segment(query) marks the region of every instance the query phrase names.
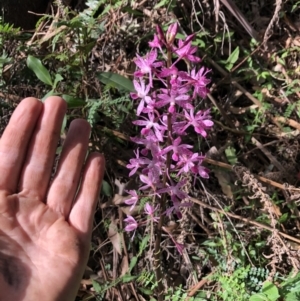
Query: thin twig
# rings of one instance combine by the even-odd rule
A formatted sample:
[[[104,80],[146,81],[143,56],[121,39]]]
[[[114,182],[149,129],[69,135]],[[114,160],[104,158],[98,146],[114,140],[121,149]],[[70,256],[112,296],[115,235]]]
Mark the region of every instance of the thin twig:
[[[292,191],[300,191],[300,188],[292,187],[286,187],[286,185],[281,184],[272,180],[268,179],[267,178],[255,175],[256,178],[262,182],[268,184],[272,186],[283,190]],[[233,171],[233,166],[229,164],[211,159],[210,158],[206,158],[205,157],[204,162],[217,166]]]
[[[232,0],[221,0],[221,1],[227,8],[231,13],[240,23],[252,38],[253,38],[257,41],[259,41],[259,36],[255,29],[252,27],[245,17]]]
[[[274,228],[270,226],[257,222],[241,216],[228,212],[227,212],[222,209],[217,208],[209,205],[208,204],[197,199],[192,197],[190,197],[190,200],[195,203],[196,203],[204,207],[213,211],[216,211],[223,214],[228,216],[242,221],[248,224],[251,224],[263,229],[267,230],[271,232],[274,231]],[[288,240],[298,243],[300,246],[300,239],[298,239],[285,233],[278,231],[277,231],[279,235],[287,239]]]

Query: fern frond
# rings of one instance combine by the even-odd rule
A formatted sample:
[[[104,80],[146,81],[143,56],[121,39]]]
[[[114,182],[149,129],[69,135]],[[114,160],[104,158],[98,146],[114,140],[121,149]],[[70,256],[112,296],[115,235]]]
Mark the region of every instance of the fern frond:
[[[296,106],[296,103],[289,103],[284,113],[284,117],[286,118],[290,118],[290,117]]]

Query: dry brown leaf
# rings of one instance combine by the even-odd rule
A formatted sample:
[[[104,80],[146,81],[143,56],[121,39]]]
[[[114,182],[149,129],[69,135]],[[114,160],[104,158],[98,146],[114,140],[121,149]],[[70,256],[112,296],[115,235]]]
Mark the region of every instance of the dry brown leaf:
[[[231,179],[228,173],[228,172],[223,171],[219,170],[215,170],[214,173],[217,178],[220,185],[223,193],[229,198],[231,199],[233,198],[233,194],[232,189],[230,183]]]
[[[144,301],[146,301],[146,299],[142,296],[139,294],[138,293],[139,300]],[[134,298],[134,300],[135,300],[135,299]]]
[[[138,207],[136,206],[131,210],[130,211],[131,207],[132,206],[124,206],[120,207],[120,208],[125,215],[127,215],[136,216],[139,212]]]
[[[109,226],[108,233],[108,237],[112,244],[114,248],[120,256],[121,254],[122,256],[121,243],[121,236],[118,231],[118,228],[116,220],[112,216],[111,218],[111,222]]]
[[[124,276],[128,271],[129,269],[128,257],[125,254],[122,259],[121,266],[121,273],[120,277]]]
[[[167,225],[168,226],[164,226],[162,227],[163,231],[164,231],[169,234],[171,233],[178,228],[179,224],[173,221],[169,221]]]
[[[125,204],[125,200],[129,199],[130,198],[131,198],[130,194],[129,196],[123,196],[119,194],[115,194],[113,198],[112,203],[115,205],[120,205]]]

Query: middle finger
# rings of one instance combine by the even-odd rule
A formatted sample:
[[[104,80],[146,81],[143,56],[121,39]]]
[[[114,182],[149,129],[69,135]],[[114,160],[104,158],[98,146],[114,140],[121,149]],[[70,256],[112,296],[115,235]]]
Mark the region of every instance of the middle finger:
[[[45,101],[43,110],[29,145],[29,148],[23,170],[19,187],[19,191],[21,191],[29,197],[36,197],[43,202],[47,191],[51,174],[56,150],[59,138],[64,115],[66,111],[66,104],[64,100],[59,97],[52,96]]]

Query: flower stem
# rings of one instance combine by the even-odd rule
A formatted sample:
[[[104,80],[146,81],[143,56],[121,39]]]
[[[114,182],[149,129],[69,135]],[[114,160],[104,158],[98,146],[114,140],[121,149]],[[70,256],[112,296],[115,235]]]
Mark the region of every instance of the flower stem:
[[[167,193],[164,193],[159,200],[160,206],[160,217],[159,222],[157,228],[157,232],[155,244],[154,259],[154,266],[156,275],[156,279],[158,284],[158,301],[163,301],[164,286],[162,282],[163,278],[162,276],[161,263],[161,250],[160,248],[162,232],[162,227],[164,223],[165,214],[164,213],[166,209],[166,203]],[[167,135],[167,146],[172,145],[172,122],[171,117],[172,119],[171,113],[168,113],[167,118],[167,128],[168,126]],[[163,176],[163,186],[165,189],[167,183],[168,175],[171,163],[171,154],[169,151],[167,154],[166,169]],[[172,63],[172,52],[168,49],[167,58],[168,56],[167,62],[167,66],[170,67]],[[170,78],[168,78],[167,81],[168,88],[170,89]]]

